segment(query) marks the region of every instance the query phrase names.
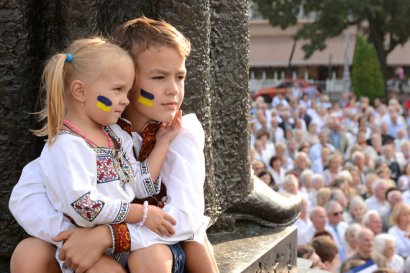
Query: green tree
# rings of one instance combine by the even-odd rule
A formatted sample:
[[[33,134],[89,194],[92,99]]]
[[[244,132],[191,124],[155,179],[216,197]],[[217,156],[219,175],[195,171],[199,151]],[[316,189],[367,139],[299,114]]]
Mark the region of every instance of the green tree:
[[[377,56],[385,85],[387,77],[387,56],[397,45],[405,43],[410,36],[410,0],[253,0],[264,17],[268,19],[273,26],[279,26],[282,28],[286,28],[297,23],[297,16],[302,6],[305,14],[313,13],[315,19],[301,27],[296,35],[296,39],[302,38],[310,41],[308,45],[304,45],[305,57],[309,57],[317,50],[321,50],[325,48],[325,39],[332,37],[337,36],[345,30],[349,26],[362,24],[364,22],[368,25],[367,30],[367,39],[374,47],[377,53]],[[387,91],[385,87],[385,95],[387,99]]]
[[[372,103],[375,98],[379,98],[383,96],[384,92],[384,87],[383,78],[377,58],[377,54],[373,45],[367,42],[365,38],[360,34],[357,40],[356,45],[353,63],[352,76],[352,84],[354,93],[357,97],[364,96],[369,97]]]

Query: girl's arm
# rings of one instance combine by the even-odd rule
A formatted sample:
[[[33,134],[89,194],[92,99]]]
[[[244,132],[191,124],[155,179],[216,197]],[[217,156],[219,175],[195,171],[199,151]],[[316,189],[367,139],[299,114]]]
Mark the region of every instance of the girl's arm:
[[[182,111],[179,110],[176,114],[173,120],[168,124],[162,124],[159,130],[156,135],[156,143],[154,148],[148,157],[147,160],[151,175],[151,176],[154,181],[158,179],[161,169],[167,155],[170,144],[180,131],[181,127]]]
[[[121,146],[133,168],[135,175],[135,179],[132,184],[134,192],[137,198],[145,198],[151,195],[155,195],[159,192],[161,184],[160,171],[167,154],[169,146],[172,141],[181,129],[181,119],[182,111],[178,111],[173,120],[168,124],[162,124],[156,135],[156,143],[153,150],[145,161],[141,162],[137,161],[134,154],[134,145],[132,137],[118,125],[111,125],[110,127],[113,132],[120,138]]]

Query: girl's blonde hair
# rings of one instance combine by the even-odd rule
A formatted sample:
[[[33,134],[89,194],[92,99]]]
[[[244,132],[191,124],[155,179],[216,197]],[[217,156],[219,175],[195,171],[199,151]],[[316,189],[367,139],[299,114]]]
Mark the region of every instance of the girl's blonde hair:
[[[67,110],[67,105],[66,101],[71,82],[77,79],[97,79],[104,70],[112,66],[123,62],[126,58],[132,61],[132,58],[127,51],[103,38],[99,37],[89,38],[76,40],[63,52],[53,55],[47,62],[42,75],[42,88],[46,91],[45,106],[39,113],[40,120],[48,120],[41,129],[33,130],[34,134],[38,136],[48,136],[48,142],[51,144],[61,128],[65,114]]]

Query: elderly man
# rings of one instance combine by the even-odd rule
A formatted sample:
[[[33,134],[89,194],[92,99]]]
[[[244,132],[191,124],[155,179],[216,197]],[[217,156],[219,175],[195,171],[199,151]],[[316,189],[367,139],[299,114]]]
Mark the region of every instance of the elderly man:
[[[325,227],[327,218],[327,214],[325,209],[323,207],[318,206],[314,207],[313,207],[310,213],[310,219],[312,223],[303,231],[302,231],[298,237],[298,245],[306,244],[306,243],[310,242],[315,234],[316,233],[321,231],[325,231]]]
[[[337,244],[339,248],[339,252],[340,258],[342,262],[346,259],[346,248],[345,233],[348,225],[343,219],[343,214],[344,210],[342,206],[338,201],[334,200],[330,200],[326,206],[326,210],[328,217],[328,222],[325,228],[330,232],[334,240]]]
[[[385,267],[385,259],[381,256],[373,252],[374,240],[374,235],[372,231],[365,227],[363,227],[357,232],[356,236],[357,246],[358,244],[357,250],[353,255],[347,258],[345,262],[343,262],[340,273],[345,271],[346,264],[353,260],[362,260],[366,262],[370,262],[372,261],[377,265],[374,265],[375,269],[378,267]],[[373,271],[368,271],[371,272]]]
[[[372,190],[373,196],[370,197],[365,200],[365,202],[369,210],[373,209],[379,212],[380,216],[383,216],[390,212],[390,206],[386,199],[386,192],[389,187],[389,185],[387,181],[383,179],[379,179],[374,182],[372,186]]]
[[[368,210],[363,217],[363,222],[364,226],[368,228],[372,231],[375,236],[381,233],[383,228],[383,222],[381,217],[379,213],[375,210]]]

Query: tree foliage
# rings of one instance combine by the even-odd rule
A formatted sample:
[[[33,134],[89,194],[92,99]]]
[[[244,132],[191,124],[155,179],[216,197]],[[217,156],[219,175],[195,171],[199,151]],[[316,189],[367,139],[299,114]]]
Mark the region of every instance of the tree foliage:
[[[296,34],[297,39],[301,38],[306,39],[311,42],[304,46],[305,57],[309,57],[317,50],[321,50],[325,48],[325,42],[327,38],[337,36],[350,26],[354,25],[358,25],[364,22],[368,23],[367,34],[367,39],[375,48],[382,73],[385,81],[387,77],[387,56],[397,45],[405,43],[410,36],[410,0],[253,0],[257,5],[259,10],[264,17],[268,19],[273,26],[279,26],[282,28],[286,28],[297,23],[297,17],[302,6],[305,14],[313,14],[314,20],[303,25]]]
[[[356,45],[355,53],[353,62],[352,81],[353,91],[357,97],[366,96],[373,102],[375,98],[383,97],[384,89],[383,77],[381,73],[380,67],[377,59],[377,55],[375,50],[372,44],[368,43],[364,37],[360,35],[357,40]]]

